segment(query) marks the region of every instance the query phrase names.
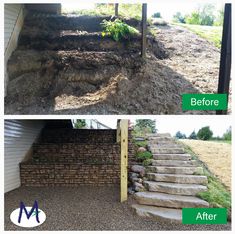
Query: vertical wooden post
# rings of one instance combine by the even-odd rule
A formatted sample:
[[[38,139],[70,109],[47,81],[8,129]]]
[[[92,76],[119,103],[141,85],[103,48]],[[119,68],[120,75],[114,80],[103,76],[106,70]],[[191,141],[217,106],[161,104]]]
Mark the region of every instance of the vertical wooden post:
[[[117,3],[115,3],[115,16],[118,17],[118,10],[119,4]]]
[[[141,53],[142,58],[146,58],[146,51],[147,41],[146,37],[147,33],[147,4],[145,3],[143,4],[142,5],[142,38]]]
[[[128,120],[122,120],[120,121],[121,135],[121,165],[120,186],[120,198],[121,202],[123,202],[127,200],[128,196]]]
[[[223,29],[222,41],[221,50],[220,67],[219,74],[218,93],[221,94],[227,94],[227,99],[228,101],[229,93],[230,76],[231,72],[231,3],[226,3],[225,6],[224,16]],[[227,110],[218,110],[220,111],[216,111],[216,114],[227,114]]]

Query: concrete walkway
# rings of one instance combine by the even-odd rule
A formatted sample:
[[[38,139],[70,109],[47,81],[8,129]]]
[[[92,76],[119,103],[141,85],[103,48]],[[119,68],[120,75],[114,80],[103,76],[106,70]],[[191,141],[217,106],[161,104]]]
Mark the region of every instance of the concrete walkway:
[[[130,196],[129,201],[121,204],[119,201],[119,187],[102,187],[83,186],[75,188],[63,187],[40,188],[22,187],[20,188],[5,194],[5,230],[26,230],[14,225],[10,220],[10,213],[15,209],[19,207],[19,202],[23,201],[27,206],[31,206],[36,199],[39,204],[39,208],[45,212],[47,217],[46,221],[41,226],[31,229],[34,230],[115,230],[195,230],[231,230],[231,224],[223,225],[190,225],[172,224],[168,222],[159,222],[136,216],[130,206],[132,203],[132,199]]]

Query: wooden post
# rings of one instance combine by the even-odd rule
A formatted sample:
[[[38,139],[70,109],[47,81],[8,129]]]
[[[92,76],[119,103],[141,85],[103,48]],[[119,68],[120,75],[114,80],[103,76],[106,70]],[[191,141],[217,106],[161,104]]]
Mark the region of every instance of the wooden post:
[[[115,16],[118,17],[118,10],[119,4],[117,3],[115,3]]]
[[[147,4],[145,3],[143,4],[142,5],[142,38],[141,53],[142,58],[146,58],[146,49],[147,41],[146,37],[147,33]]]
[[[229,93],[230,76],[231,72],[231,3],[226,3],[225,6],[224,16],[223,29],[222,41],[221,50],[220,67],[219,74],[218,93],[221,94],[227,94],[227,99],[228,101]],[[215,114],[227,114],[227,110],[219,110],[215,112],[217,113]]]
[[[128,196],[128,120],[122,120],[120,121],[121,135],[121,165],[120,186],[120,198],[121,202],[123,202],[127,200]]]

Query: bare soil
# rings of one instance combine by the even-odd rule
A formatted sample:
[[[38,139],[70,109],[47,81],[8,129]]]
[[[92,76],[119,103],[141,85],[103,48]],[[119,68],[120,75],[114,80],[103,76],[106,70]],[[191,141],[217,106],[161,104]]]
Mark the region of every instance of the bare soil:
[[[210,171],[222,181],[231,192],[231,176],[232,178],[231,169],[231,144],[225,143],[207,141],[195,140],[191,140],[185,139],[180,141],[187,145],[196,153],[198,157],[202,162],[206,164]]]
[[[66,82],[58,83],[49,82],[46,89],[42,87],[44,94],[39,97],[37,93],[29,94],[35,98],[31,103],[31,98],[27,95],[28,90],[26,85],[24,85],[25,94],[18,88],[23,81],[31,79],[27,77],[17,81],[13,80],[13,89],[9,88],[10,94],[5,100],[5,113],[8,114],[214,114],[214,111],[193,111],[183,112],[181,109],[181,94],[186,93],[217,93],[220,52],[213,44],[182,27],[178,26],[153,26],[152,30],[156,32],[156,41],[151,43],[148,50],[146,61],[140,63],[138,58],[138,65],[131,65],[139,55],[133,54],[129,54],[127,58],[121,54],[114,56],[116,64],[110,64],[114,67],[99,66],[99,76],[110,74],[108,78],[102,83],[96,84],[85,82],[76,83],[72,80],[67,79]],[[37,84],[42,71],[29,75],[32,79]],[[61,69],[53,73],[54,81],[60,76],[61,72],[67,73],[68,69],[63,71]],[[92,77],[95,75],[88,66],[85,71]],[[158,56],[153,52],[160,48],[161,52]],[[100,60],[97,52],[97,64],[103,64]],[[52,68],[46,68],[45,78]],[[66,64],[67,68],[70,60],[66,61],[66,52],[61,51],[65,54]],[[18,95],[10,95],[17,92],[14,90],[19,90]],[[90,55],[86,60],[89,64],[89,58],[94,55]],[[30,98],[30,102],[26,101]],[[59,92],[57,87],[60,87]]]

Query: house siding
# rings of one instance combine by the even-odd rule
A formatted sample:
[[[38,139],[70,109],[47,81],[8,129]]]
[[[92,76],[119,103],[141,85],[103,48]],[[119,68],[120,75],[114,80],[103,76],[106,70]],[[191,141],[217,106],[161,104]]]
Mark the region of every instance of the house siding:
[[[6,89],[8,81],[7,66],[7,62],[13,51],[17,48],[18,38],[24,22],[24,5],[22,4],[4,4],[4,51],[5,61],[4,59],[5,67],[4,74],[5,78],[4,82],[5,86],[5,96],[6,94]]]
[[[4,192],[10,191],[20,186],[21,185],[20,176],[19,163],[23,161],[30,149],[33,143],[39,135],[41,130],[44,125],[44,121],[30,120],[32,121],[26,120],[5,120],[4,129]]]

